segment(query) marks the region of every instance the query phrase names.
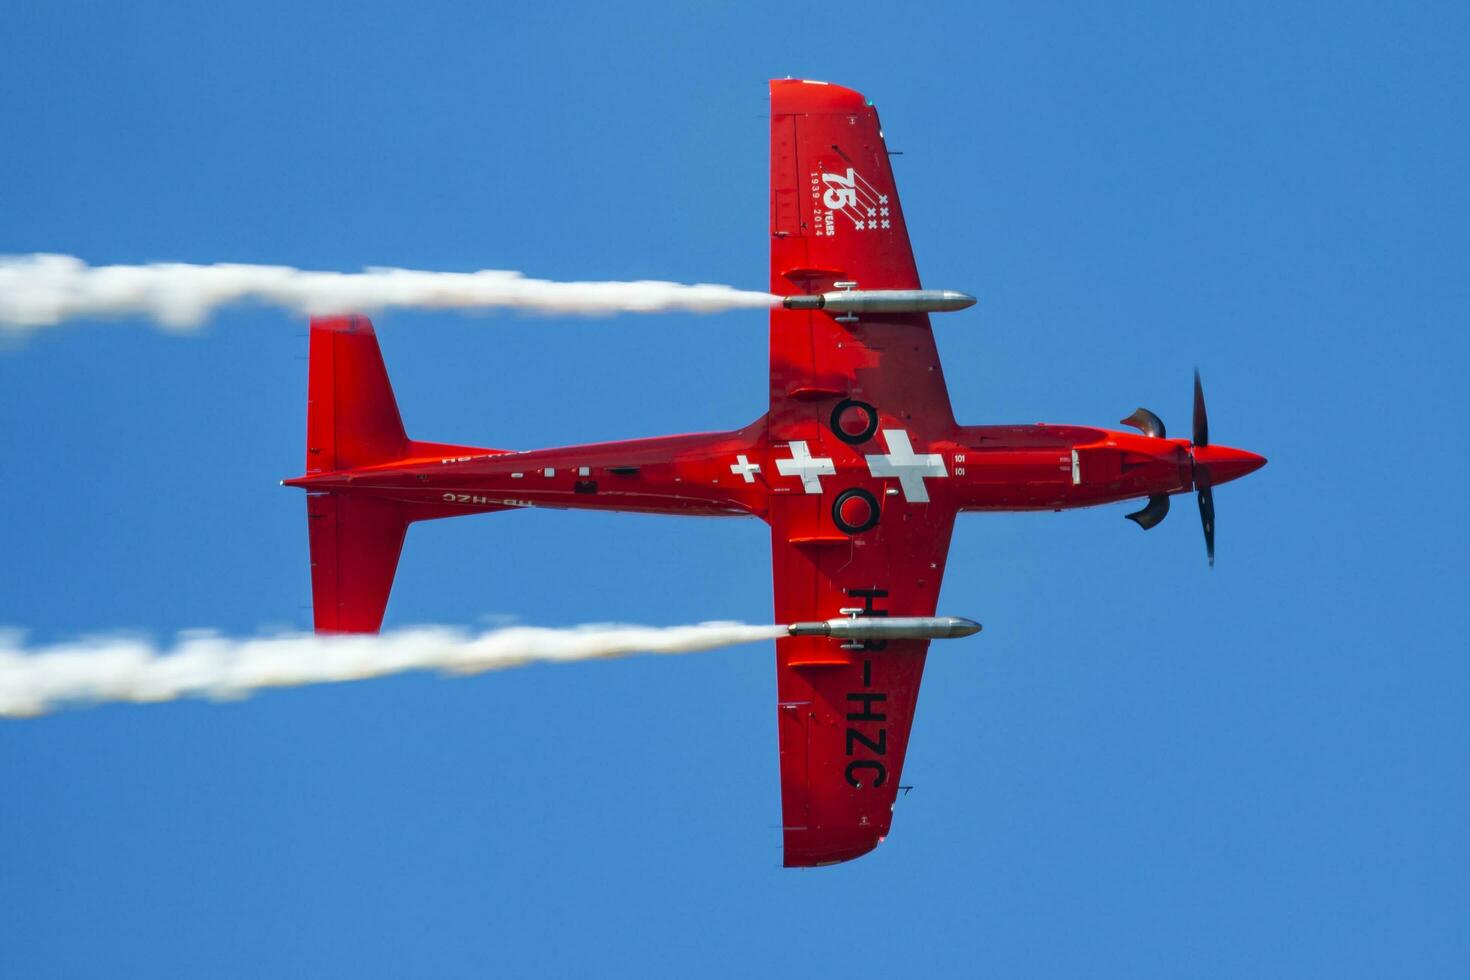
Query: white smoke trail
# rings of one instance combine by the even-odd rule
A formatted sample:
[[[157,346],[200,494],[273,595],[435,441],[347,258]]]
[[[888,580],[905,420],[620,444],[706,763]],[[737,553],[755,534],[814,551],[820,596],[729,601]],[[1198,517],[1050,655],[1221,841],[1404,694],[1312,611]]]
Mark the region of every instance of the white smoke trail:
[[[0,332],[49,327],[79,317],[146,316],[169,330],[195,329],[222,305],[249,302],[277,306],[301,315],[375,311],[394,308],[439,309],[503,309],[589,315],[623,312],[717,312],[740,308],[768,308],[776,296],[722,285],[643,281],[562,282],[527,278],[515,271],[483,270],[467,273],[435,272],[373,267],[358,273],[314,272],[282,266],[162,263],[94,267],[71,255],[43,254],[0,256]]]
[[[26,650],[18,633],[0,634],[0,716],[37,716],[67,704],[94,702],[159,702],[193,696],[220,699],[242,698],[260,689],[372,678],[411,670],[434,669],[451,674],[470,674],[542,661],[555,662],[621,657],[639,653],[662,654],[685,653],[774,638],[785,633],[784,627],[709,622],[687,626],[590,625],[569,628],[505,627],[475,634],[447,627],[408,628],[378,635],[316,635],[303,632],[237,640],[205,632],[181,634],[170,650],[137,638],[94,638]]]

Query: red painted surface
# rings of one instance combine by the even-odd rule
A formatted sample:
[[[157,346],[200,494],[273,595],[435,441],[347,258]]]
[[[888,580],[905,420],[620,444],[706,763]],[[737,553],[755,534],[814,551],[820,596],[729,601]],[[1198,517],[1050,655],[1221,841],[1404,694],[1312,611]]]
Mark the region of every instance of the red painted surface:
[[[872,615],[934,616],[954,518],[964,510],[1052,510],[1191,491],[1196,465],[1208,466],[1215,486],[1261,467],[1263,458],[1241,450],[1090,427],[1064,425],[959,426],[954,419],[927,315],[883,314],[844,323],[827,312],[773,309],[770,314],[770,388],[767,414],[737,430],[520,452],[415,442],[405,435],[370,324],[360,316],[312,320],[306,475],[286,482],[307,489],[317,629],[367,633],[379,628],[406,527],[417,520],[522,507],[554,507],[761,518],[771,525],[775,622],[820,621],[857,607]],[[928,642],[899,640],[850,651],[824,636],[777,640],[778,722],[786,865],[806,866],[850,859],[871,850],[889,830]],[[920,284],[876,111],[860,94],[836,86],[789,80],[772,82],[771,292],[780,296],[828,291],[841,281],[865,289],[914,289]],[[853,534],[842,528],[868,523],[876,504],[877,524]]]

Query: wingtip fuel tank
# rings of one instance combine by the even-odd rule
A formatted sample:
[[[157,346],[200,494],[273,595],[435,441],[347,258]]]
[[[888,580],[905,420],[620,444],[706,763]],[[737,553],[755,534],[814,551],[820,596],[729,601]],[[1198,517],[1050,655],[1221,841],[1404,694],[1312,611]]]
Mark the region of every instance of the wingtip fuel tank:
[[[973,635],[981,631],[982,625],[967,618],[947,616],[929,617],[898,617],[844,616],[823,621],[801,622],[786,626],[790,636],[825,636],[830,638],[855,641],[913,639],[949,639]]]
[[[832,313],[852,314],[875,313],[921,313],[958,311],[974,305],[977,299],[965,293],[950,290],[874,290],[845,289],[816,294],[786,296],[781,303],[788,310],[822,310]]]

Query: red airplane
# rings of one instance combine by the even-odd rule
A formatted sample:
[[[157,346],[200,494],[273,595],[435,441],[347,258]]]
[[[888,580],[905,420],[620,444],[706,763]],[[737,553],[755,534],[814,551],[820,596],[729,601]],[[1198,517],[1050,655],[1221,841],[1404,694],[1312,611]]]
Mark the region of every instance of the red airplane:
[[[1245,475],[1266,462],[1251,452],[1209,444],[1204,399],[1195,374],[1193,440],[1166,438],[1163,422],[1143,408],[1122,422],[1139,433],[1069,425],[961,426],[954,419],[928,315],[973,304],[967,295],[921,288],[876,110],[861,94],[835,85],[790,79],[771,81],[771,292],[769,409],[760,419],[738,430],[519,452],[415,441],[405,434],[372,327],[363,317],[318,318],[311,323],[306,475],[284,482],[306,489],[316,628],[324,632],[375,632],[380,626],[407,526],[414,521],[527,507],[583,508],[706,516],[758,516],[771,526],[775,622],[794,625],[775,645],[785,865],[812,866],[849,860],[872,850],[888,834],[929,639],[973,633],[979,625],[935,614],[955,514],[961,511],[1060,510],[1146,497],[1131,519],[1147,530],[1165,517],[1171,495],[1196,490],[1211,563],[1214,549],[1213,487]]]

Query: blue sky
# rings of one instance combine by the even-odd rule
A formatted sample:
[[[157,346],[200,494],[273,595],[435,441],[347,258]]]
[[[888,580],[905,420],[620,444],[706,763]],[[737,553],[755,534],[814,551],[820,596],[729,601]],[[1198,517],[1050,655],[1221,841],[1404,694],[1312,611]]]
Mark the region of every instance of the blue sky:
[[[936,326],[961,420],[1110,424],[1144,404],[1184,432],[1194,365],[1204,373],[1214,439],[1267,454],[1267,469],[1218,491],[1219,564],[1209,571],[1191,505],[1145,536],[1114,507],[1062,514],[968,516],[958,528],[940,607],[985,622],[983,636],[932,653],[891,839],[869,858],[816,873],[781,871],[772,650],[763,645],[686,657],[540,667],[451,681],[424,675],[272,693],[240,703],[102,707],[0,726],[0,976],[744,975],[812,969],[849,975],[1448,976],[1470,961],[1470,772],[1463,515],[1470,133],[1463,5],[1247,4],[1219,6],[783,4],[621,5],[106,5],[12,4],[0,40],[0,252],[66,251],[93,262],[246,261],[352,271],[370,263],[437,269],[511,268],[550,278],[644,278],[766,284],[767,77],[822,77],[863,90],[881,109],[924,282],[977,294],[979,305]],[[310,597],[302,498],[275,482],[302,469],[306,324],[271,310],[235,309],[198,337],[170,337],[135,322],[81,324],[0,349],[0,620],[46,640],[92,632],[305,627]],[[416,438],[520,448],[743,425],[763,412],[766,322],[752,313],[583,320],[396,312],[377,323],[408,428]],[[389,623],[768,620],[768,535],[759,522],[526,512],[420,525],[409,534]]]

